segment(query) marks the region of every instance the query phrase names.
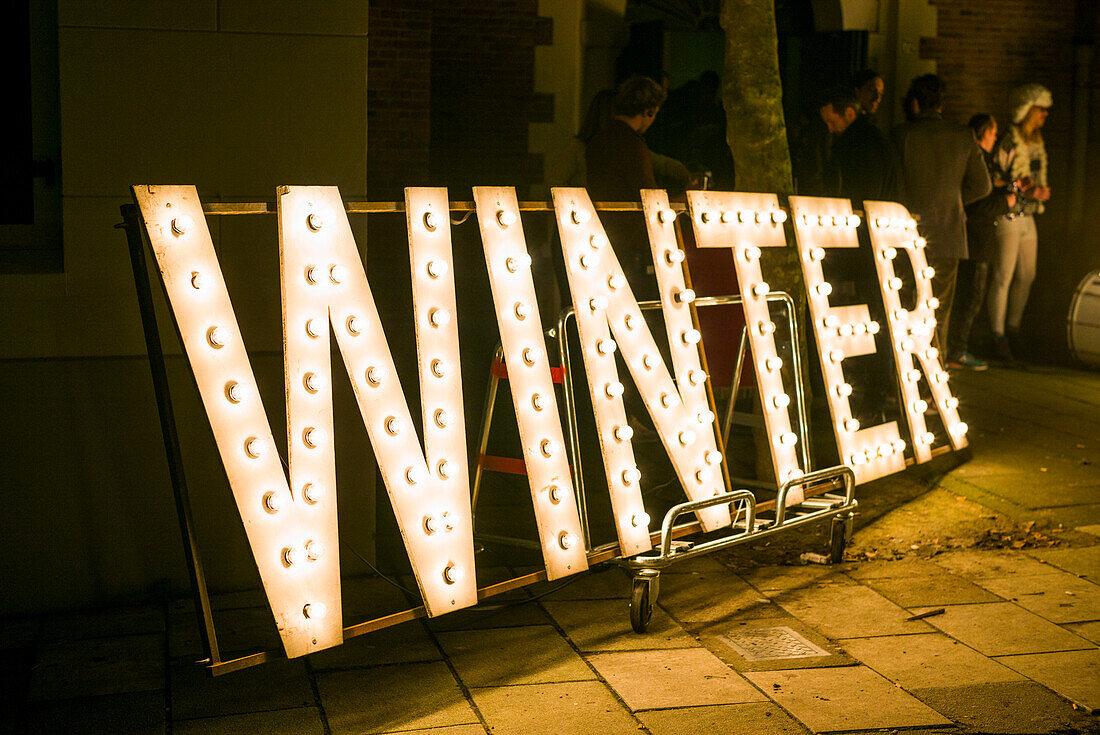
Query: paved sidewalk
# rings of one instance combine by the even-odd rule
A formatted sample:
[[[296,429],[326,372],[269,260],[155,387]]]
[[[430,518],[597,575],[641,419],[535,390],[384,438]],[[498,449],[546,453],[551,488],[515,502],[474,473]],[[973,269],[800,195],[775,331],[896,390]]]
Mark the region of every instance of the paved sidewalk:
[[[4,686],[0,687],[0,733],[369,733],[428,732],[455,735],[565,733],[786,733],[871,731],[1021,733],[1100,732],[1100,615],[1100,374],[1059,370],[991,371],[955,376],[973,445],[973,461],[927,483],[918,498],[880,514],[859,530],[852,544],[853,561],[834,566],[755,565],[750,551],[692,561],[663,574],[650,634],[638,636],[628,628],[629,579],[618,568],[600,568],[568,584],[547,583],[488,601],[481,609],[389,628],[303,660],[277,662],[210,680],[194,662],[201,652],[188,602],[0,623]],[[217,598],[219,632],[226,640],[275,645],[270,615],[254,593]],[[346,584],[348,616],[402,608],[401,593],[376,579]],[[913,471],[865,487],[862,494],[887,493],[890,483],[915,482]]]

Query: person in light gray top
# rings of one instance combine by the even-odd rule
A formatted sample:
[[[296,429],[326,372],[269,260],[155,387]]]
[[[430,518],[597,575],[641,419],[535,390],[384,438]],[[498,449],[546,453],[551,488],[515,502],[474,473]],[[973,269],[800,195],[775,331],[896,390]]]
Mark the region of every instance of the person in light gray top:
[[[959,260],[968,257],[964,206],[987,196],[992,190],[991,180],[970,128],[942,119],[944,84],[936,75],[929,74],[914,78],[907,95],[913,101],[916,118],[893,129],[893,139],[902,163],[902,170],[909,209],[919,220],[919,231],[927,241],[926,257],[936,273],[932,280],[933,293],[940,303],[936,311],[937,327],[934,343],[945,357],[949,317],[953,301]]]

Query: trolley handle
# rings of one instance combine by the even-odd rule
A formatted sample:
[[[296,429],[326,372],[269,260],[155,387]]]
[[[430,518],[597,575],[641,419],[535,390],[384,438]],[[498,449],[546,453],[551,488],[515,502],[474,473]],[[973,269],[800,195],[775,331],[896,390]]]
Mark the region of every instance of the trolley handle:
[[[850,505],[854,502],[855,486],[854,472],[849,466],[845,465],[837,466],[808,473],[800,477],[785,482],[780,486],[777,494],[774,526],[778,527],[784,523],[786,507],[786,496],[791,488],[804,486],[821,481],[842,479],[845,489],[845,505]]]
[[[741,501],[745,501],[747,505],[746,520],[746,529],[751,532],[755,528],[756,500],[754,495],[750,490],[740,489],[699,500],[689,501],[673,506],[666,514],[662,523],[661,538],[661,557],[669,557],[671,553],[673,525],[676,519],[682,515],[718,505]]]

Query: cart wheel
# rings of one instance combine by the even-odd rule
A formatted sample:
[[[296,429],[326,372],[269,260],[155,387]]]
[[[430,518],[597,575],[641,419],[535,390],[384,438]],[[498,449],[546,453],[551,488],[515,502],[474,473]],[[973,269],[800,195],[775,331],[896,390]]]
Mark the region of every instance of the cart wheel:
[[[850,522],[848,518],[844,516],[837,516],[832,519],[830,533],[830,561],[835,564],[839,564],[843,562],[844,553],[850,532]]]
[[[630,617],[632,629],[638,633],[645,633],[652,616],[653,608],[653,601],[650,594],[652,577],[634,577],[630,609]]]

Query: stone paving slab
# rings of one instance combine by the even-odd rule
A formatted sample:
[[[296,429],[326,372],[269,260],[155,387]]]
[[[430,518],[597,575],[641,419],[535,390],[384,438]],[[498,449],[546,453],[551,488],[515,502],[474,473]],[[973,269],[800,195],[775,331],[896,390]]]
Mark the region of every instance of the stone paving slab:
[[[589,661],[632,711],[680,707],[765,701],[765,696],[706,649],[695,649],[602,653],[589,656]]]
[[[1037,558],[1068,572],[1085,577],[1100,583],[1100,545],[1090,547],[1078,548],[1033,550],[1029,553]]]
[[[731,619],[740,615],[767,614],[774,609],[769,600],[746,582],[731,573],[691,573],[667,576],[662,575],[657,603],[670,613],[674,618],[684,624],[707,623]]]
[[[639,729],[638,722],[603,683],[596,681],[584,682],[558,683],[473,689],[471,694],[493,735],[562,735],[566,733],[636,733]]]
[[[137,606],[84,612],[46,617],[42,620],[41,640],[45,643],[115,637],[130,635],[161,633],[165,630],[165,616],[160,608],[148,606]]]
[[[213,613],[219,647],[224,657],[234,650],[252,652],[258,649],[283,649],[272,612],[268,606],[217,611]],[[197,618],[193,612],[171,614],[168,618],[169,650],[171,658],[186,657],[196,660],[204,656]]]
[[[319,710],[315,707],[309,707],[225,716],[173,721],[173,735],[239,735],[243,733],[290,733],[305,735],[324,735],[324,729]]]
[[[999,661],[1089,710],[1100,710],[1100,650],[1093,650],[1000,657]]]
[[[773,702],[739,704],[707,706],[645,711],[637,713],[638,717],[653,735],[701,735],[715,733],[726,735],[802,735],[808,731]]]
[[[987,656],[993,656],[1095,648],[1092,643],[1068,631],[1009,602],[948,606],[944,613],[926,619],[932,625]],[[927,612],[923,609],[913,608],[912,613]]]
[[[931,576],[920,576],[901,578],[879,578],[863,579],[863,583],[900,607],[936,606],[1001,601],[1000,597],[965,579],[949,574]]]
[[[165,701],[163,691],[144,692],[33,703],[24,715],[20,732],[31,733],[79,733],[83,735],[163,735],[165,731]],[[10,732],[17,732],[13,727]]]
[[[348,639],[341,645],[307,656],[311,665],[317,671],[373,666],[388,664],[441,660],[442,654],[432,638],[418,619]]]
[[[981,581],[982,586],[1030,611],[1056,623],[1068,623],[1100,620],[1100,586],[1070,573],[1054,570],[1049,574],[987,579]]]
[[[1015,734],[1095,732],[1095,720],[1082,712],[1075,711],[1069,703],[1048,689],[1030,681],[1014,682],[917,690],[915,694],[932,707],[969,730],[981,733]]]
[[[745,570],[737,570],[737,575],[764,594],[787,591],[807,586],[831,578],[841,577],[840,569],[831,565],[822,565],[812,564],[795,566],[763,566]]]
[[[531,626],[527,627],[462,631],[442,633],[438,636],[440,643],[462,681],[467,687],[484,687],[583,680],[596,678],[590,669],[552,626]]]
[[[1086,623],[1070,624],[1063,624],[1063,627],[1094,643],[1100,644],[1100,621],[1091,621]]]
[[[173,717],[190,718],[227,715],[311,706],[315,704],[314,695],[302,659],[279,660],[212,678],[207,675],[203,666],[188,660],[176,660],[170,666]]]
[[[1023,553],[979,551],[956,551],[937,555],[933,562],[958,575],[973,579],[1011,576],[1021,574],[1029,575],[1050,573],[1052,567]]]
[[[1024,679],[1018,673],[958,642],[938,633],[849,639],[841,640],[837,643],[869,667],[909,690],[933,687],[1015,681]]]
[[[333,735],[352,735],[432,728],[479,723],[477,715],[464,696],[446,664],[439,662],[378,667],[374,669],[343,671],[318,674],[316,678],[323,706]]]
[[[952,724],[945,717],[871,670],[863,666],[763,672],[747,672],[746,676],[770,697],[815,732],[944,725]]]
[[[543,602],[546,609],[580,651],[603,651],[698,647],[699,643],[673,620],[659,607],[655,606],[646,634],[637,634],[632,630],[629,615],[629,600],[576,600],[578,601]]]
[[[491,598],[475,607],[460,610],[423,621],[430,630],[439,632],[532,626],[545,626],[550,622],[541,608],[536,604],[521,590],[518,595],[509,600],[507,595]]]
[[[910,613],[869,588],[846,579],[842,581],[817,584],[780,594],[773,599],[792,615],[814,627],[831,639],[928,632],[928,625],[921,621],[906,621]]]
[[[591,570],[586,574],[577,576],[574,582],[570,577],[570,583],[562,585],[565,580],[543,583],[530,588],[533,594],[540,594],[559,585],[557,590],[545,595],[542,599],[551,601],[566,600],[611,599],[629,599],[631,595],[631,577],[618,567],[610,566]]]
[[[875,560],[863,562],[850,562],[838,565],[837,569],[844,572],[847,576],[857,581],[906,579],[930,577],[942,577],[949,574],[947,570],[931,561],[914,557],[907,557],[897,560]]]
[[[33,701],[107,695],[163,689],[165,682],[163,653],[164,639],[162,634],[125,636],[120,638],[103,638],[57,643],[39,648],[31,675],[28,701]]]
[[[1000,496],[1024,508],[1031,510],[1054,507],[1075,506],[1094,504],[1100,492],[1100,486],[1096,479],[1096,469],[1092,467],[1080,468],[1071,473],[1064,469],[1054,472],[1046,472],[1011,474],[994,474],[965,478],[980,488],[990,489]]]

